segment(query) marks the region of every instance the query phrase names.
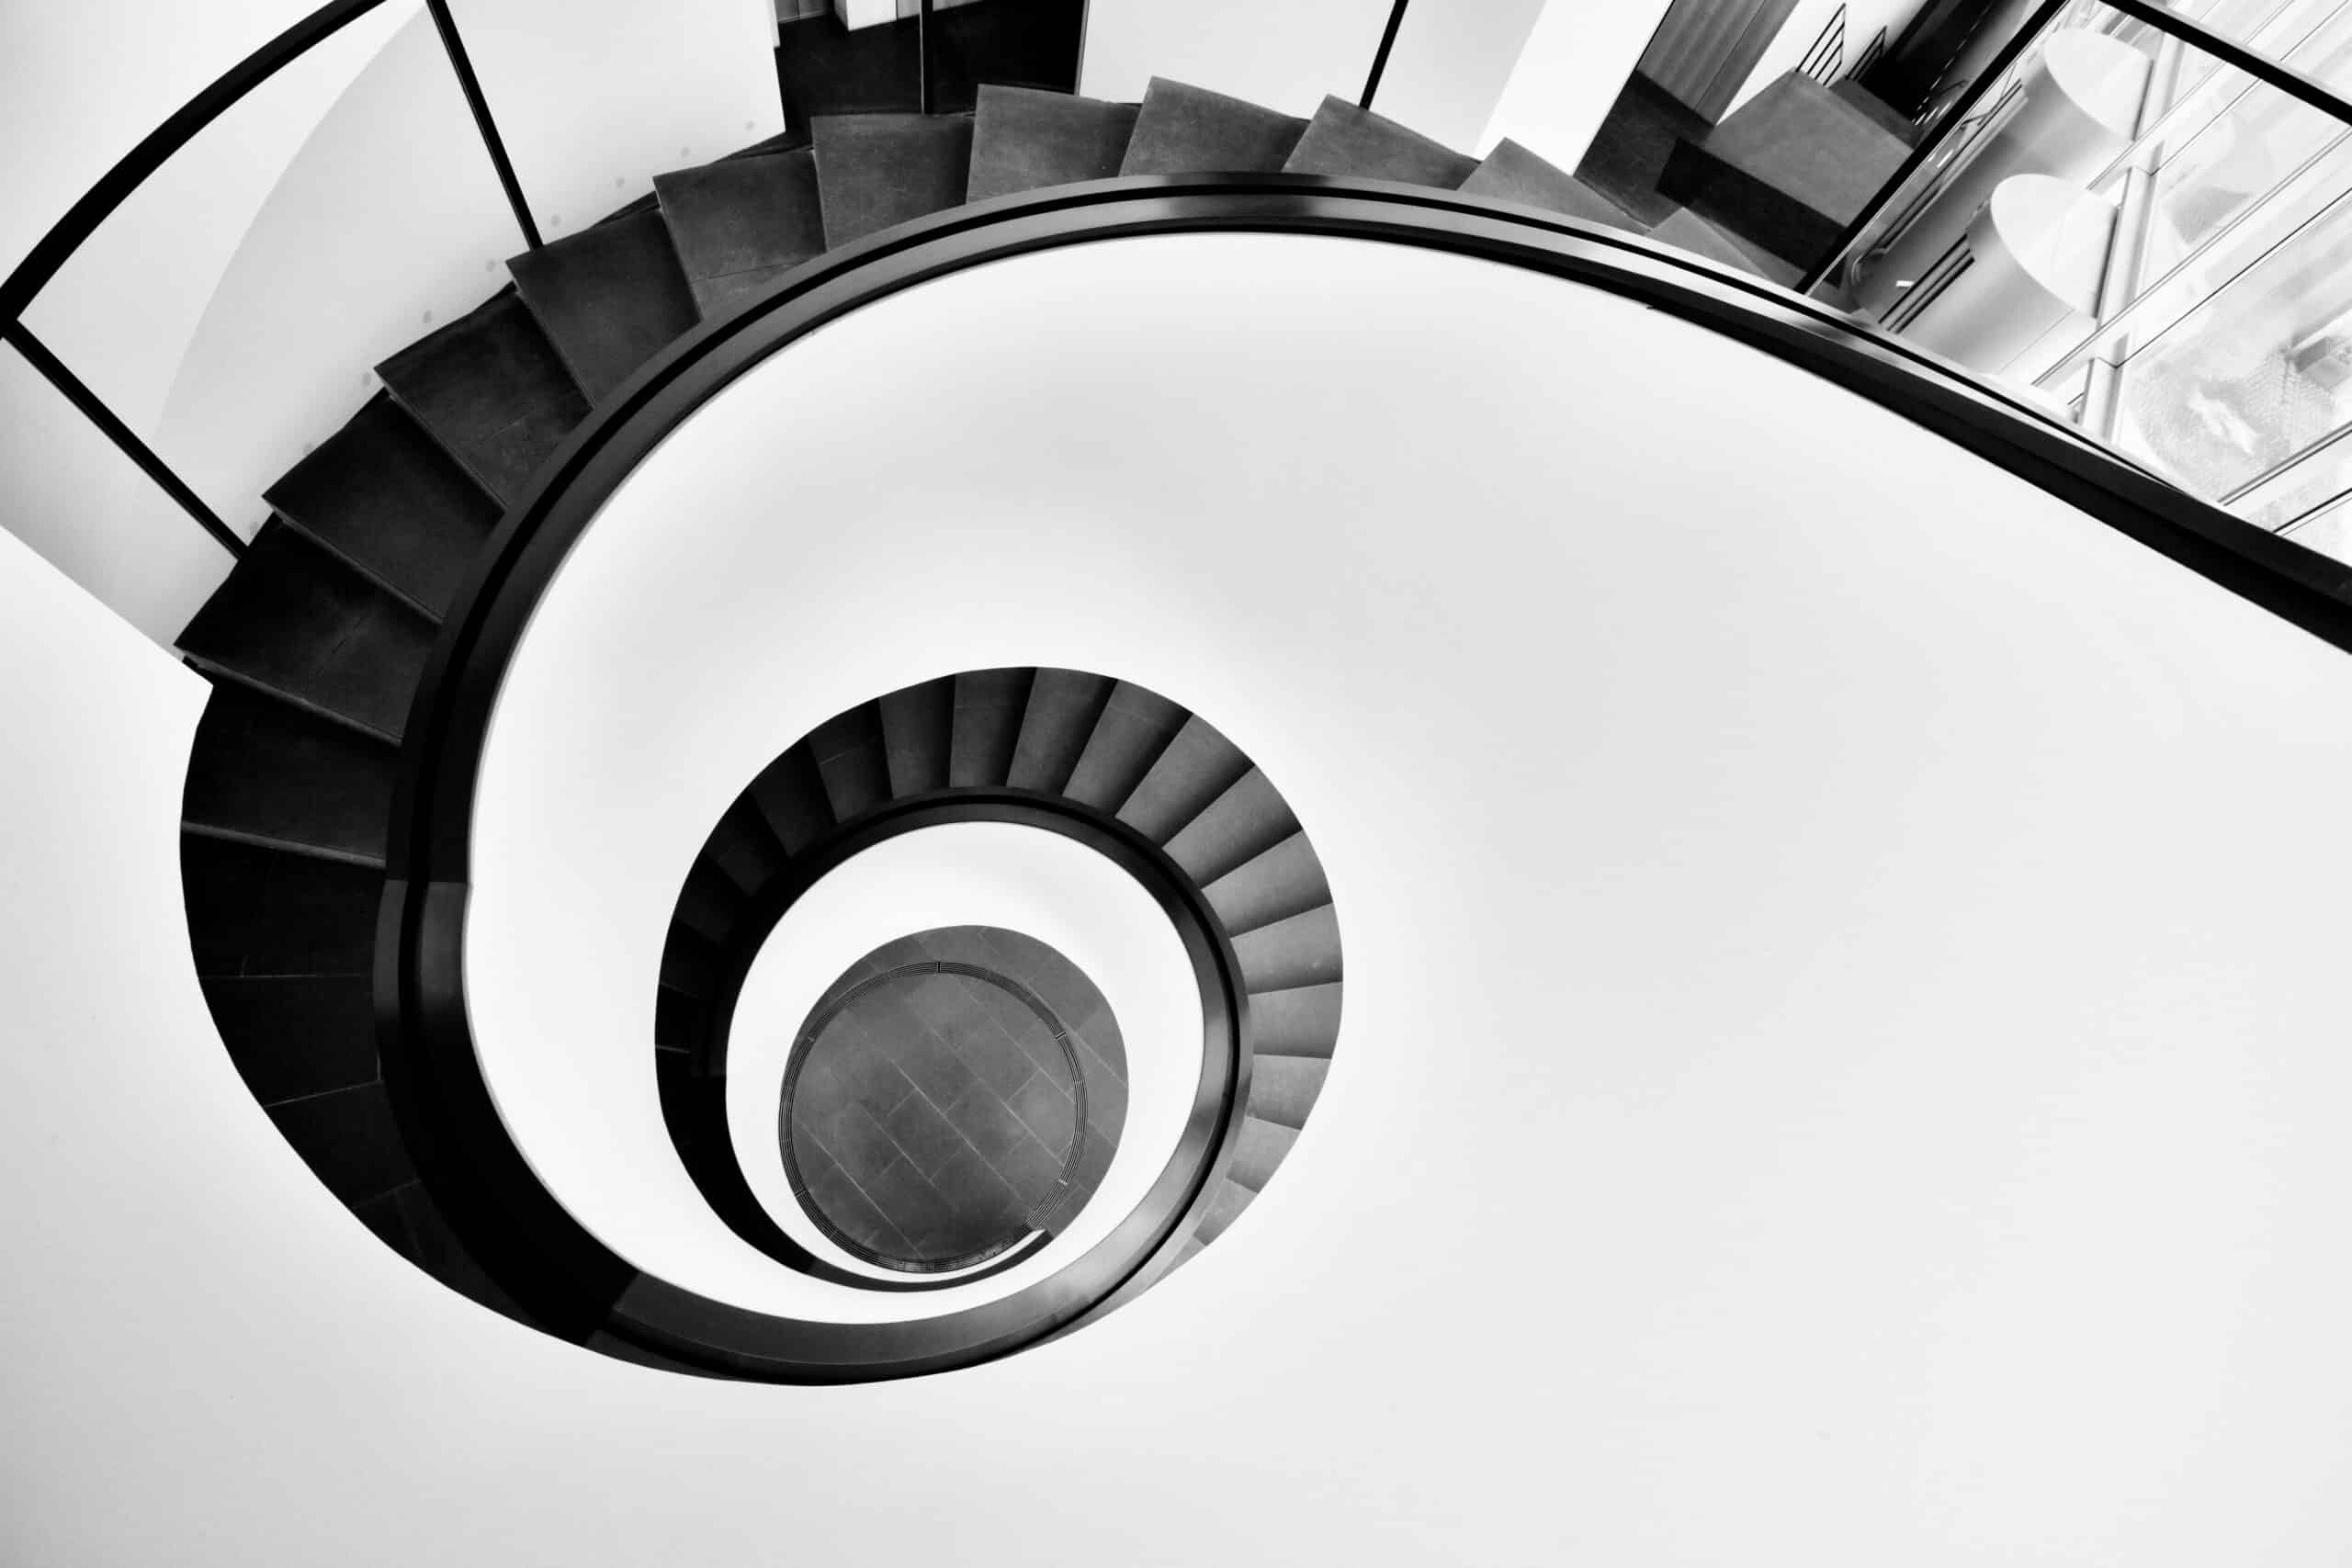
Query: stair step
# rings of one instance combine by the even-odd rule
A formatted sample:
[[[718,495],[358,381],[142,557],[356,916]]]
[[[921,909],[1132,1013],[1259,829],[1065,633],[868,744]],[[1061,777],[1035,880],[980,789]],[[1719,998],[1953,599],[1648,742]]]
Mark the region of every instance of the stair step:
[[[1794,285],[1804,276],[1802,268],[1747,245],[1687,209],[1677,208],[1650,231],[1648,238],[1787,288]]]
[[[377,1082],[269,1106],[268,1115],[323,1186],[347,1205],[356,1206],[417,1179],[383,1084]]]
[[[421,426],[386,395],[379,394],[269,490],[266,499],[289,525],[436,618],[446,614],[499,517],[498,504]]]
[[[398,748],[238,684],[216,684],[196,732],[184,794],[183,820],[191,829],[220,830],[382,862],[397,772]]]
[[[1332,902],[1326,874],[1305,832],[1298,832],[1209,885],[1203,891],[1228,934],[1238,937]]]
[[[755,806],[738,803],[723,816],[711,835],[701,858],[702,863],[714,867],[746,897],[758,897],[783,870],[788,859]]]
[[[956,677],[949,782],[955,787],[990,787],[1003,784],[1009,777],[1035,671],[1023,667],[961,672]]]
[[[1239,1183],[1227,1179],[1221,1180],[1195,1235],[1203,1247],[1212,1243],[1226,1232],[1256,1198],[1256,1192]]]
[[[1461,194],[1520,203],[1590,222],[1638,232],[1641,227],[1634,218],[1603,195],[1513,141],[1504,138],[1460,186]]]
[[[1335,909],[1328,905],[1273,923],[1233,938],[1233,945],[1247,987],[1251,992],[1280,990],[1338,980],[1341,974],[1340,948]]]
[[[1307,121],[1241,99],[1163,78],[1151,78],[1118,171],[1125,175],[1206,173],[1269,173],[1281,171],[1306,129]]]
[[[1190,716],[1117,810],[1118,817],[1157,843],[1163,843],[1222,795],[1250,768],[1248,760],[1225,736],[1196,715]]]
[[[683,927],[673,926],[665,943],[659,972],[659,985],[697,999],[708,998],[716,988],[719,968],[718,951],[709,941]]]
[[[1907,157],[1910,148],[1820,84],[1793,72],[1765,87],[1698,141],[1679,141],[1658,177],[1658,192],[1754,246],[1801,268],[1818,261]]]
[[[586,418],[590,405],[518,293],[508,288],[474,310],[413,344],[378,367],[378,373],[395,400],[503,503],[512,505],[566,436]]]
[[[1228,1179],[1254,1191],[1261,1190],[1291,1149],[1298,1134],[1297,1129],[1251,1115],[1244,1118],[1227,1173]]]
[[[1013,787],[1060,793],[1077,764],[1113,691],[1114,682],[1107,677],[1047,667],[1036,671],[1025,709],[1008,780]]]
[[[1182,707],[1150,691],[1122,681],[1116,682],[1062,792],[1067,797],[1113,812],[1127,798],[1190,716]]]
[[[746,914],[746,899],[737,886],[710,862],[698,860],[690,872],[682,888],[674,912],[674,921],[714,943],[724,943]]]
[[[379,870],[183,832],[181,845],[182,878],[197,972],[202,976],[368,976],[371,972],[377,916],[385,881]]]
[[[942,677],[888,694],[878,701],[889,794],[893,799],[946,787],[954,715],[955,686],[953,677]]]
[[[1294,1129],[1303,1126],[1321,1091],[1330,1065],[1328,1059],[1261,1055],[1252,1061],[1248,1116]]]
[[[264,1106],[376,1081],[379,1072],[372,981],[366,976],[207,977],[200,981],[212,1018],[233,1063],[254,1099]]]
[[[421,1181],[403,1185],[386,1196],[401,1220],[401,1241],[387,1240],[429,1275],[482,1305],[527,1325],[538,1326],[537,1322],[484,1271],[435,1205]]]
[[[827,721],[809,736],[809,748],[820,773],[836,823],[846,823],[888,802],[892,795],[877,704],[869,701]]]
[[[1343,985],[1336,982],[1252,993],[1249,1000],[1254,1054],[1261,1060],[1269,1055],[1328,1058],[1333,1054],[1341,1017]]]
[[[1879,129],[1909,145],[1916,145],[1920,129],[1918,125],[1855,80],[1849,78],[1836,84],[1831,89],[1833,96],[1851,108],[1859,112]]]
[[[1334,96],[1327,96],[1283,165],[1284,172],[1349,177],[1386,179],[1449,190],[1456,188],[1476,169],[1478,160],[1460,153],[1395,121]]]
[[[1263,773],[1253,767],[1163,845],[1170,855],[1198,884],[1208,886],[1296,832],[1300,825],[1281,795]]]
[[[800,150],[764,156],[732,159],[656,176],[653,182],[671,236],[700,315],[708,320],[764,289],[773,280],[824,251],[824,232],[812,153]]]
[[[657,353],[698,322],[695,300],[660,212],[649,210],[593,227],[511,259],[507,265],[524,301],[591,402],[601,402]]]
[[[178,637],[178,649],[201,669],[248,682],[397,740],[401,731],[435,633],[432,621],[277,520],[263,525],[245,555]]]
[[[961,204],[965,199],[973,134],[970,118],[889,114],[816,117],[810,122],[827,247],[835,249],[892,226]]]
[[[1032,89],[983,85],[978,92],[967,199],[976,201],[1050,186],[1117,176],[1139,107]]]
[[[820,770],[807,745],[795,745],[754,779],[750,790],[765,822],[786,853],[795,856],[830,834],[836,822]]]

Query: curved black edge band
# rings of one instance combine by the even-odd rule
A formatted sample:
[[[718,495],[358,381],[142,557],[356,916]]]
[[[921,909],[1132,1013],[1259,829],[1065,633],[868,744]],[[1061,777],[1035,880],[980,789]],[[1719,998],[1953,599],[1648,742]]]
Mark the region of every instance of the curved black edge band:
[[[876,235],[818,259],[657,355],[572,434],[500,525],[443,626],[412,710],[391,824],[376,987],[384,1071],[402,1128],[430,1190],[479,1256],[501,1259],[501,1282],[556,1331],[584,1337],[598,1330],[723,1375],[796,1381],[852,1381],[938,1370],[1005,1353],[1117,1306],[1169,1265],[1166,1243],[1205,1206],[1205,1185],[1170,1170],[1147,1204],[1075,1267],[1019,1300],[921,1325],[793,1325],[707,1302],[639,1274],[594,1240],[537,1183],[494,1113],[475,1057],[463,1000],[463,923],[473,802],[492,708],[528,619],[564,557],[621,480],[680,423],[752,366],[831,320],[927,280],[1027,252],[1146,234],[1238,231],[1350,237],[1464,254],[1585,284],[1677,316],[1823,377],[1928,429],[2342,649],[2352,649],[2352,570],[2195,500],[2087,441],[2055,418],[1819,304],[1641,239],[1513,205],[1385,182],[1259,175],[1116,179],[981,202]],[[1215,1103],[1196,1104],[1184,1145],[1220,1169],[1238,1125],[1233,1097],[1247,1090],[1248,1020],[1238,993],[1227,998],[1241,1044]]]
[[[754,959],[791,907],[815,884],[853,857],[888,840],[928,827],[985,821],[1033,828],[1066,836],[1101,854],[1138,884],[1154,900],[1185,945],[1203,1009],[1204,1055],[1225,1055],[1237,1064],[1236,1104],[1246,1100],[1251,1058],[1242,1003],[1246,993],[1237,959],[1206,897],[1161,847],[1118,818],[1062,795],[991,785],[926,792],[877,807],[794,859],[743,919],[719,956],[717,979],[687,1071],[664,1080],[662,1108],[673,1146],[708,1206],[738,1236],[795,1271],[864,1289],[905,1292],[966,1286],[1021,1259],[1002,1259],[990,1269],[945,1280],[884,1280],[843,1270],[814,1255],[785,1231],[753,1192],[729,1131],[726,1108],[728,1048],[735,1007]]]

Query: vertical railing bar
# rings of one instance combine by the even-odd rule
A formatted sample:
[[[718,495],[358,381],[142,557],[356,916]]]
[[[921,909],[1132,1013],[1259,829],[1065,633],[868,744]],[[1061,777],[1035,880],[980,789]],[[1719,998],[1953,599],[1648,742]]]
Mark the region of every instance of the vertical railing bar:
[[[933,0],[918,0],[918,37],[919,110],[924,116],[933,115],[935,107],[935,88],[932,52],[933,47],[931,25],[933,12]]]
[[[426,5],[509,205],[528,249],[538,249],[543,243],[447,4],[447,0],[426,0]]]
[[[1844,228],[1834,245],[1793,287],[1798,293],[1810,293],[1832,272],[1866,230],[1955,130],[1966,121],[1968,112],[1998,82],[2063,8],[2068,0],[2042,0],[2027,20],[1946,110],[1942,126],[1911,151],[1891,177]]]
[[[1376,50],[1358,107],[1370,111],[1401,26],[1408,0],[1394,0],[1383,34]]]
[[[18,352],[106,436],[234,558],[243,557],[247,544],[142,440],[84,383],[18,318],[0,326],[0,336]]]

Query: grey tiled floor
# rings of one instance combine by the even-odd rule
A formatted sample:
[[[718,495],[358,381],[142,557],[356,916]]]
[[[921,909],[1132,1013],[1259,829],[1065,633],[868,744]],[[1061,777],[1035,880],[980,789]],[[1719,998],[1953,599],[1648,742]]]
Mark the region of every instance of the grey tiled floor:
[[[1106,1001],[1080,970],[1045,942],[998,928],[961,927],[918,933],[878,948],[834,984],[812,1017],[858,984],[911,964],[948,959],[1006,976],[1035,994],[1068,1031],[1086,1091],[1086,1125],[1079,1126],[1069,1061],[1045,1021],[1013,995],[984,979],[952,974],[901,975],[855,998],[825,1023],[793,1080],[791,1122],[780,1129],[817,1214],[860,1252],[919,1268],[935,1267],[1016,1242],[1050,1204],[1056,1226],[1075,1214],[1106,1171],[1125,1119],[1126,1058]],[[1054,1204],[1075,1142],[1079,1152],[1068,1201]]]

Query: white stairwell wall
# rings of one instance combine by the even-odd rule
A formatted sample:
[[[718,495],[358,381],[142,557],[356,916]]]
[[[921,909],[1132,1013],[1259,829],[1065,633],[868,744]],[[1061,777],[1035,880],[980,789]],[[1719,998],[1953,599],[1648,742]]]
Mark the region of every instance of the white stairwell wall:
[[[390,0],[294,62],[199,136],[116,214],[28,313],[32,329],[242,535],[266,517],[259,491],[372,393],[371,365],[505,283],[502,261],[524,247],[421,0]],[[773,64],[775,17],[763,0],[457,0],[452,9],[543,235],[560,239],[649,188],[651,174],[716,157],[783,129]],[[0,522],[157,641],[173,638],[225,573],[229,558],[10,350],[0,354]],[[222,7],[220,35],[182,53],[206,70],[117,69],[113,58],[170,46],[178,20],[123,41],[78,11],[79,27],[40,27],[5,58],[6,112],[23,123],[19,145],[51,147],[58,138],[44,115],[89,137],[61,159],[19,159],[7,177],[9,232],[26,248],[107,165],[188,97],[311,6]]]
[[[197,999],[173,870],[178,772],[199,684],[0,540],[0,703],[25,755],[8,778],[0,1109],[0,1562],[72,1568],[848,1563],[876,1567],[1054,1562],[1681,1563],[2332,1565],[2352,1533],[2352,1365],[2344,970],[2352,660],[1826,381],[1623,300],[1459,258],[1327,240],[1216,235],[1114,242],[999,264],[896,295],[754,370],[653,454],[568,561],[526,640],[477,836],[477,911],[518,942],[560,940],[613,912],[631,1007],[646,1007],[682,861],[655,843],[683,792],[723,800],[773,750],[706,694],[717,671],[814,714],[941,671],[1034,660],[1120,671],[1196,705],[1260,760],[1317,835],[1349,943],[1349,1015],[1328,1090],[1279,1179],[1216,1247],[1102,1325],[973,1371],[875,1387],[785,1390],[668,1377],[544,1340],[424,1280],[317,1189],[239,1087]],[[904,461],[908,425],[936,433],[933,464]]]
[[[1513,139],[1563,169],[1574,172],[1668,9],[1668,0],[1549,0],[1534,25],[1487,120],[1479,146],[1482,152],[1504,138]]]

